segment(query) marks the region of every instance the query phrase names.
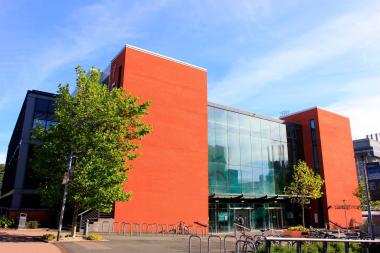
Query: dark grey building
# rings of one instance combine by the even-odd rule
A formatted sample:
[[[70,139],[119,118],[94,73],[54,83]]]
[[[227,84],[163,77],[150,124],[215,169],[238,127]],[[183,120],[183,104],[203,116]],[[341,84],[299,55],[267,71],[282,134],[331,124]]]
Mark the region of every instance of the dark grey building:
[[[5,208],[11,217],[16,216],[18,212],[23,211],[31,215],[41,216],[44,211],[40,205],[40,199],[36,190],[38,183],[33,176],[29,163],[30,158],[33,156],[32,147],[35,143],[31,139],[31,132],[32,128],[38,125],[42,125],[46,128],[55,123],[54,118],[54,94],[33,90],[29,90],[27,93],[14,129],[8,146],[8,150],[5,167],[5,171],[2,188],[1,187],[0,207]]]
[[[360,184],[360,182],[364,182],[364,168],[366,168],[369,189],[372,200],[380,200],[380,134],[370,134],[365,139],[353,140],[358,180]]]

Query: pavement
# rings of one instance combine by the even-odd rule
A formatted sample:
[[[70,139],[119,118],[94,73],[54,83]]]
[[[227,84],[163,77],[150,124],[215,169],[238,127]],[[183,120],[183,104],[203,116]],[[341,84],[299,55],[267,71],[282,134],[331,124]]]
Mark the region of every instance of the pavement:
[[[41,236],[44,234],[49,233],[49,231],[45,229],[17,229],[19,230],[11,229],[0,229],[0,252],[13,253],[26,253],[24,252],[33,253],[61,253],[65,252],[62,248],[54,244],[41,241]]]
[[[188,252],[189,242],[189,236],[176,235],[178,236],[168,235],[164,236],[160,235],[126,236],[111,234],[103,234],[104,241],[89,241],[81,239],[74,241],[46,242],[40,241],[43,234],[51,233],[55,234],[56,230],[38,229],[0,229],[0,252],[11,253],[98,253],[143,253],[147,252],[156,253],[169,253]],[[219,252],[219,240],[216,238],[210,241],[212,250],[210,252]],[[198,238],[192,239],[192,251],[198,252],[200,244]],[[204,237],[201,244],[203,252],[207,252],[207,237]],[[227,247],[229,253],[234,249],[234,241],[227,241]]]

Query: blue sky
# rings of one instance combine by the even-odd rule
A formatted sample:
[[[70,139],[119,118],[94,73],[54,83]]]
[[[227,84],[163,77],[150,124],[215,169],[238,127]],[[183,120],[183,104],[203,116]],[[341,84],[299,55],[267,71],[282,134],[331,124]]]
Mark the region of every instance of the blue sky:
[[[116,1],[39,1],[1,0],[0,5],[0,110],[2,122],[0,126],[0,162],[5,160],[8,143],[27,90],[34,89],[55,92],[59,83],[75,84],[74,67],[79,64],[86,68],[93,66],[105,68],[122,47],[127,43],[203,67],[208,70],[208,83],[209,101],[225,104],[249,111],[278,117],[281,111],[294,112],[317,105],[349,117],[354,138],[359,138],[368,133],[380,132],[380,113],[380,1],[374,1],[277,0],[235,1]]]

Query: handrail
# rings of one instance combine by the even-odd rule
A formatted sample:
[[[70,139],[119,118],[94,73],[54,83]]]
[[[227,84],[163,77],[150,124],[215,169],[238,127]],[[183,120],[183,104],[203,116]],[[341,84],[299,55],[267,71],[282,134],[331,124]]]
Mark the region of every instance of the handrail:
[[[199,252],[202,253],[202,238],[200,236],[196,235],[191,235],[189,238],[189,243],[188,245],[189,251],[187,252],[191,253],[191,242],[192,238],[198,238],[199,240]]]
[[[247,232],[248,230],[248,232],[252,230],[248,228],[239,224],[235,223],[234,224],[234,233],[236,238],[237,236],[237,227],[241,228],[241,232],[242,230],[244,234],[246,230]]]
[[[78,214],[78,216],[80,216],[87,212],[92,210],[93,209],[88,209]]]
[[[210,252],[210,239],[213,238],[218,238],[219,240],[219,252],[222,253],[222,240],[220,236],[216,235],[209,235],[208,238],[208,252]]]

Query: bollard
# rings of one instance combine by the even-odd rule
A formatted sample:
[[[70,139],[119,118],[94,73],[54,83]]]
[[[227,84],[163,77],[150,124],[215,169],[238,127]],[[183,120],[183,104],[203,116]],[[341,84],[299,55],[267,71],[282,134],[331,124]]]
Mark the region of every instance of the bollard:
[[[85,237],[87,237],[89,233],[89,221],[87,218],[85,225],[85,227],[83,233]]]

